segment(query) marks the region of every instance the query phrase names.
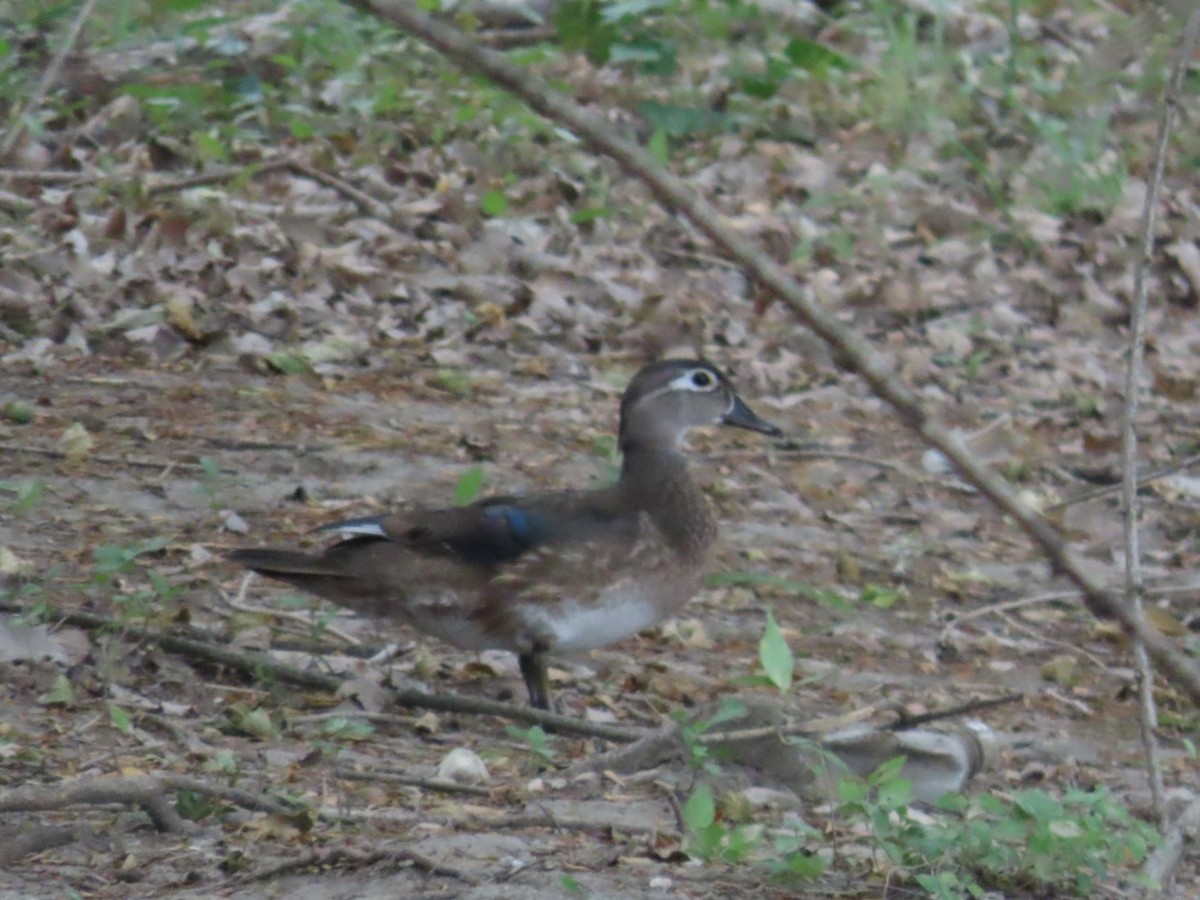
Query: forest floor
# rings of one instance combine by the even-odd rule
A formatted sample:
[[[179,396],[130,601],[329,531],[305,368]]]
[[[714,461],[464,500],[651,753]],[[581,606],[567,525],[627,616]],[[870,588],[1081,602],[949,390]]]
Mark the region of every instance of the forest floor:
[[[854,378],[839,373],[813,338],[609,164],[550,147],[541,161],[475,136],[428,146],[410,134],[375,163],[292,148],[285,163],[192,185],[193,168],[111,92],[86,105],[88,140],[28,143],[0,231],[0,561],[8,618],[0,635],[0,756],[7,790],[109,777],[183,776],[301,805],[291,814],[181,791],[186,830],[160,832],[138,804],[103,802],[1,815],[6,844],[46,828],[0,877],[0,897],[688,897],[921,894],[872,839],[828,802],[789,808],[778,796],[747,816],[773,830],[800,816],[835,848],[825,875],[807,888],[773,880],[761,864],[702,860],[691,854],[681,808],[703,773],[680,762],[633,773],[579,769],[614,742],[564,731],[537,742],[501,716],[395,707],[384,687],[416,680],[437,692],[524,704],[514,657],[461,652],[387,622],[367,621],[251,580],[221,558],[228,549],[260,544],[317,546],[312,527],[401,503],[450,503],[465,473],[482,464],[484,493],[599,484],[612,475],[617,398],[640,363],[661,354],[701,353],[731,371],[743,397],[786,437],[706,431],[691,440],[693,462],[723,522],[711,585],[674,620],[612,647],[556,660],[551,679],[562,712],[590,722],[650,730],[730,696],[776,696],[757,684],[760,641],[771,609],[796,656],[797,682],[779,701],[799,721],[871,711],[867,724],[1017,694],[1021,698],[979,714],[997,735],[997,752],[967,793],[1104,789],[1137,816],[1151,818],[1130,650],[1087,613],[1019,532],[951,474]],[[848,126],[831,130],[826,146],[724,133],[681,162],[691,183],[803,276],[820,300],[882,350],[935,411],[1052,518],[1099,577],[1120,586],[1123,570],[1117,455],[1131,261],[1145,179],[1134,165],[1102,212],[1049,213],[1020,193],[1001,211],[976,186],[961,159],[926,169],[931,145]],[[1196,184],[1168,173],[1155,266],[1148,381],[1138,423],[1146,473],[1186,461],[1199,445]],[[1184,468],[1145,485],[1141,541],[1152,622],[1194,648],[1197,480]],[[1166,783],[1179,803],[1200,788],[1193,755],[1196,713],[1166,682],[1158,684]],[[172,632],[346,681],[341,696],[158,642]],[[487,780],[464,788],[431,781],[448,752],[463,746],[486,763]],[[1056,896],[1066,885],[979,876],[996,896]],[[1115,866],[1093,895],[1132,896],[1133,865]],[[1153,135],[1144,101],[1128,101],[1123,139]],[[577,91],[629,90],[572,63]],[[570,218],[603,180],[605,216]],[[788,254],[813,235],[854,235],[853,251],[822,237],[802,260]],[[507,211],[480,212],[480,196],[499,184],[510,198]],[[1200,895],[1200,873],[1185,864],[1178,896]],[[721,789],[766,784],[747,768]],[[398,648],[386,664],[365,659],[391,642]],[[386,203],[382,212],[352,192],[355,184]],[[119,159],[117,175],[83,164]]]

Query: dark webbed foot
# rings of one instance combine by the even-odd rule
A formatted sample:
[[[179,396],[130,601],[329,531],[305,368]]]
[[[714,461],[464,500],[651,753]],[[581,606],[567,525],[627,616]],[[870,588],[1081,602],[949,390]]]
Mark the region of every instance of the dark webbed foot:
[[[528,654],[519,654],[518,658],[520,670],[526,685],[531,706],[538,709],[552,711],[548,678],[548,668],[544,651],[535,651]]]

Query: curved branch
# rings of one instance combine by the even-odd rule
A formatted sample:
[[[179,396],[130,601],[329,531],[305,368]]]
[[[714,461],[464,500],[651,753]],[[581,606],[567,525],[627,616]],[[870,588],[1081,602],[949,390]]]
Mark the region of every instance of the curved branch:
[[[484,77],[521,98],[536,112],[569,129],[587,146],[612,158],[630,175],[644,184],[666,207],[681,214],[778,299],[830,347],[840,368],[863,377],[875,395],[889,404],[903,424],[952,461],[958,473],[994,505],[1009,515],[1058,571],[1079,588],[1088,609],[1097,617],[1118,621],[1127,637],[1139,640],[1171,681],[1200,705],[1200,670],[1157,630],[1147,625],[1116,595],[1091,576],[1065,544],[1055,527],[1021,500],[999,476],[974,457],[954,435],[925,409],[915,392],[897,378],[890,364],[858,335],[844,326],[753,242],[726,225],[721,212],[657,163],[650,153],[616,135],[608,124],[495,52],[482,47],[458,29],[422,13],[415,3],[398,0],[345,0],[350,5],[381,18],[437,49],[461,68]]]

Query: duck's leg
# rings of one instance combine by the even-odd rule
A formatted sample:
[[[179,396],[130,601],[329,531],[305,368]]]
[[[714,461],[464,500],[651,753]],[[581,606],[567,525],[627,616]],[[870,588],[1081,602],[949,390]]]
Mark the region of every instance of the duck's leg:
[[[518,655],[519,667],[527,688],[530,704],[535,708],[551,711],[550,692],[548,678],[548,669],[545,650],[536,649],[529,653]]]

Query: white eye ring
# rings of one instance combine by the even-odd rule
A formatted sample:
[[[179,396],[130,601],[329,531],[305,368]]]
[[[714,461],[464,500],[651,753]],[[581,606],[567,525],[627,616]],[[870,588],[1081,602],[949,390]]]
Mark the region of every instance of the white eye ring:
[[[670,383],[669,388],[675,390],[708,393],[716,389],[719,381],[712,372],[704,369],[693,369],[677,377]]]

